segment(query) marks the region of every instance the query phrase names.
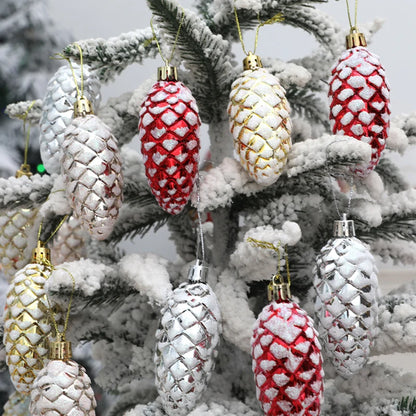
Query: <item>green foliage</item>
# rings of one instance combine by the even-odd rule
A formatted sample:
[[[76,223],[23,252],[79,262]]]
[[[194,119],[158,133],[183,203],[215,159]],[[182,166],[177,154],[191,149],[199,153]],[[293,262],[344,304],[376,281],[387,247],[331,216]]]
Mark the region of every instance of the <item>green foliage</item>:
[[[416,413],[416,397],[412,397],[408,396],[403,398],[398,402],[397,406],[397,410],[404,412],[407,412],[403,414],[405,414],[411,416],[415,415]]]

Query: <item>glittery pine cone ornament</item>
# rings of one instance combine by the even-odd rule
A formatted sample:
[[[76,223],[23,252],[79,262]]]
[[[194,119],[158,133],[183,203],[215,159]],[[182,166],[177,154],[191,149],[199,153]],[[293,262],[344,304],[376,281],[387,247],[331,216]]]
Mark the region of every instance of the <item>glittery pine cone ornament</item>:
[[[80,219],[82,225],[94,239],[105,240],[111,233],[118,216],[122,201],[122,191],[123,181],[121,160],[116,139],[106,125],[96,116],[92,114],[91,104],[86,100],[82,98],[75,105],[74,118],[66,130],[64,140],[62,144],[62,155],[61,162],[67,196],[75,217]]]
[[[154,85],[144,101],[140,112],[139,135],[146,174],[150,188],[158,203],[165,211],[171,214],[177,214],[181,212],[188,201],[198,172],[199,152],[200,145],[199,132],[200,121],[197,104],[190,91],[182,82],[178,81],[175,67],[161,67],[159,71],[158,82]]]
[[[58,231],[51,247],[51,256],[53,265],[58,265],[65,262],[69,262],[78,260],[85,256],[85,247],[86,235],[81,225],[81,221],[73,216],[71,216],[60,228]]]
[[[347,38],[347,49],[332,70],[332,76],[329,82],[330,118],[333,133],[350,137],[369,144],[372,149],[371,161],[366,165],[360,165],[354,168],[354,172],[359,176],[364,177],[370,173],[378,164],[381,153],[385,147],[389,132],[390,120],[390,88],[385,75],[385,71],[377,56],[368,51],[364,37],[361,33],[352,32]]]
[[[315,312],[318,323],[318,329],[326,354],[330,358],[338,373],[347,377],[359,371],[366,363],[370,353],[370,348],[376,335],[378,306],[377,302],[378,290],[377,271],[374,259],[366,246],[355,235],[353,221],[347,221],[345,213],[342,221],[335,221],[334,236],[322,249],[317,258],[314,273],[314,285],[316,292]]]
[[[60,161],[61,155],[61,148],[64,137],[65,130],[72,121],[74,105],[77,99],[77,90],[71,67],[68,65],[61,66],[48,83],[47,90],[43,103],[43,109],[40,121],[40,152],[43,163],[48,173],[61,173]],[[72,65],[77,80],[81,81],[81,72],[83,76],[83,92],[85,97],[92,102],[94,109],[98,107],[100,100],[100,85],[99,80],[94,71],[84,64],[81,71],[81,66],[74,62]]]
[[[256,395],[266,416],[287,416],[292,415],[319,416],[323,397],[323,375],[321,349],[317,333],[313,325],[313,320],[294,302],[290,300],[290,293],[288,284],[277,284],[274,279],[269,286],[269,298],[272,302],[264,307],[257,320],[251,341],[253,365],[256,387]]]
[[[189,281],[180,285],[172,294],[162,311],[160,327],[156,334],[157,342],[155,355],[156,375],[156,386],[167,414],[172,415],[187,415],[195,406],[205,389],[214,369],[214,363],[220,330],[220,312],[217,299],[213,291],[205,281],[207,270],[200,261],[190,270]]]
[[[29,403],[30,401],[28,396],[18,392],[12,393],[7,402],[4,406],[3,416],[30,416],[29,409]]]
[[[91,385],[91,381],[84,368],[80,365],[71,359],[70,343],[66,341],[60,341],[55,343],[51,343],[52,347],[51,349],[50,360],[46,365],[39,373],[34,383],[31,393],[30,411],[32,416],[95,416],[96,400]]]
[[[4,336],[3,340],[6,350],[6,360],[12,381],[17,391],[23,393],[28,393],[37,374],[43,367],[48,358],[47,337],[51,335],[52,331],[48,314],[48,306],[44,286],[51,273],[51,269],[43,264],[44,259],[49,260],[49,251],[39,242],[37,247],[34,251],[32,262],[16,273],[10,284],[7,296],[4,317]]]
[[[242,166],[257,183],[266,186],[273,184],[279,177],[286,163],[288,154],[291,148],[291,136],[292,124],[289,116],[290,108],[285,96],[285,91],[276,77],[263,68],[259,57],[250,53],[244,61],[244,72],[232,84],[228,109],[231,131],[234,141],[234,147]]]

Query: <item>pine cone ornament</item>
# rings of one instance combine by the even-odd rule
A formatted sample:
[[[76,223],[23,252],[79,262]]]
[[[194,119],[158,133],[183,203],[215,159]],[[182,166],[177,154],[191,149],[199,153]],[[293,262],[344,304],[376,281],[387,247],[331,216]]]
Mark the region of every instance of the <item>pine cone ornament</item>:
[[[39,373],[34,383],[31,393],[30,411],[32,416],[95,416],[96,400],[91,385],[91,381],[84,368],[73,360],[69,359],[71,354],[67,355],[69,351],[65,348],[70,348],[70,343],[64,341],[60,341],[52,344],[66,344],[68,347],[61,348],[57,353],[53,352],[48,363]]]
[[[65,65],[60,68],[48,82],[46,95],[43,101],[43,109],[40,121],[40,150],[42,161],[49,174],[61,172],[60,160],[61,156],[61,146],[64,139],[64,134],[66,129],[72,121],[74,105],[77,99],[77,91],[75,82],[72,71],[69,65]],[[100,85],[99,80],[94,71],[84,64],[82,69],[83,77],[83,92],[85,97],[91,101],[96,109],[100,101]],[[74,62],[72,64],[77,80],[81,80],[81,66]]]
[[[49,258],[48,251],[40,242],[33,255],[32,262],[16,273],[10,284],[7,296],[4,317],[4,336],[3,340],[6,350],[6,359],[12,381],[17,391],[21,393],[28,393],[37,374],[43,367],[47,359],[48,348],[46,342],[47,337],[51,335],[51,326],[47,311],[48,307],[44,286],[52,271],[46,266],[37,262],[36,258]]]
[[[176,68],[172,67],[159,68],[158,82],[154,85],[144,101],[140,112],[139,135],[146,174],[150,188],[158,203],[165,211],[171,214],[177,214],[181,212],[188,201],[198,172],[199,152],[200,145],[199,132],[200,121],[197,104],[190,91],[183,83],[177,80]]]
[[[291,148],[291,136],[292,124],[289,116],[290,108],[285,96],[285,91],[279,83],[278,79],[263,68],[259,57],[250,53],[244,62],[244,72],[232,84],[228,109],[230,121],[230,127],[234,140],[234,147],[242,166],[257,183],[266,186],[273,184],[279,177],[286,163],[288,154]]]
[[[73,216],[71,216],[60,228],[56,235],[56,236],[51,247],[51,256],[53,265],[58,265],[65,262],[69,262],[78,260],[85,256],[85,243],[86,237],[81,225],[81,221]]]
[[[263,410],[267,416],[287,416],[292,415],[319,416],[321,404],[323,400],[323,375],[321,349],[317,333],[313,325],[313,320],[294,302],[290,301],[290,293],[288,287],[282,291],[283,285],[277,285],[279,289],[274,301],[264,307],[257,320],[251,341],[253,365],[256,387],[256,394]]]
[[[347,221],[345,213],[342,221],[335,221],[334,236],[322,249],[317,258],[314,273],[314,285],[316,292],[315,312],[318,323],[318,330],[327,355],[340,375],[347,377],[359,371],[365,364],[369,356],[377,325],[377,300],[378,292],[377,271],[374,258],[364,244],[355,236],[354,225],[353,221]]]
[[[29,400],[28,396],[18,392],[13,392],[4,406],[3,416],[30,416],[29,409]]]
[[[62,144],[62,157],[61,161],[67,196],[75,217],[80,219],[82,225],[94,239],[105,240],[110,234],[118,217],[122,201],[122,191],[123,181],[121,161],[116,138],[112,134],[110,130],[96,115],[82,113],[78,113],[66,130],[64,140]],[[77,104],[82,108],[82,102]]]
[[[204,283],[207,269],[198,262],[190,271],[189,281],[180,285],[172,294],[162,312],[160,327],[156,334],[157,342],[155,355],[156,375],[156,385],[166,413],[170,415],[187,415],[195,406],[205,389],[213,371],[220,330],[220,312],[217,298],[208,284]]]
[[[377,56],[368,51],[363,35],[355,33],[353,38],[347,37],[347,42],[349,49],[344,52],[332,70],[332,76],[329,82],[330,116],[331,127],[334,134],[344,135],[370,144],[372,148],[372,154],[370,164],[357,166],[353,171],[359,176],[364,177],[374,169],[379,161],[381,153],[385,147],[389,132],[390,120],[390,88],[385,75],[385,71]]]

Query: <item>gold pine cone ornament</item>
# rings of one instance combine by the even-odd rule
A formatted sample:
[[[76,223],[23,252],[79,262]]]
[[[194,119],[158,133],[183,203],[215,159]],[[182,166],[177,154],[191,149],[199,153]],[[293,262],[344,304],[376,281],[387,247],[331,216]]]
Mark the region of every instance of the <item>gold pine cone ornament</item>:
[[[16,273],[10,284],[7,296],[4,317],[4,335],[3,340],[6,350],[6,360],[12,381],[17,391],[24,394],[29,393],[37,374],[43,367],[47,359],[48,352],[47,337],[51,335],[52,330],[48,313],[48,305],[44,286],[51,273],[51,268],[43,263],[49,260],[49,251],[40,241],[37,248],[33,252],[32,262]]]
[[[228,111],[230,122],[230,128],[234,141],[234,147],[242,165],[249,175],[259,184],[266,186],[273,184],[279,177],[286,163],[288,154],[292,146],[291,139],[292,124],[289,116],[290,108],[285,96],[285,90],[280,84],[277,78],[262,67],[261,59],[250,52],[244,61],[244,72],[233,82],[231,90]]]

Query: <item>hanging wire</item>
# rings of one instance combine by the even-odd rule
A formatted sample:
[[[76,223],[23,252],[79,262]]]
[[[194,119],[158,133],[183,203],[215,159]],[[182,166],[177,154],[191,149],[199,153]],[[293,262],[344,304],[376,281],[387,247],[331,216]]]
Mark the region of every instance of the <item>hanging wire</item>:
[[[346,0],[347,12],[349,22],[351,31],[355,30],[353,29],[357,30],[357,23],[358,5],[358,0],[355,0],[355,12],[354,25],[352,25],[351,12],[350,14],[349,0]]]
[[[197,208],[198,228],[197,249],[196,256],[198,260],[199,258],[201,253],[201,259],[204,263],[205,261],[205,248],[201,217],[200,208],[200,175],[198,171],[197,180],[196,178],[197,185],[196,190],[197,188]]]
[[[67,219],[69,215],[68,214],[64,216],[64,217],[60,222],[58,225],[48,238],[43,242],[40,239],[41,232],[43,224],[43,221],[40,223],[38,231],[37,239],[46,245],[57,232],[61,227]]]
[[[150,22],[151,31],[152,29],[153,38],[155,41],[160,55],[166,67],[168,67],[172,59],[177,46],[177,44],[181,30],[185,15],[185,13],[183,9],[182,10],[182,14],[177,33],[176,34],[173,46],[169,58],[167,58],[163,55],[159,41],[158,41],[156,33],[153,24],[153,20],[154,16],[153,15],[151,19]]]
[[[252,54],[255,54],[257,49],[260,28],[266,25],[273,24],[277,22],[281,22],[285,20],[282,13],[277,14],[271,18],[263,22],[261,22],[260,17],[261,16],[257,15],[257,20],[258,18],[259,23],[256,29],[254,49]],[[236,24],[239,36],[240,42],[242,46],[243,51],[245,55],[249,55],[245,47],[241,28],[236,7],[234,5],[234,12]]]

